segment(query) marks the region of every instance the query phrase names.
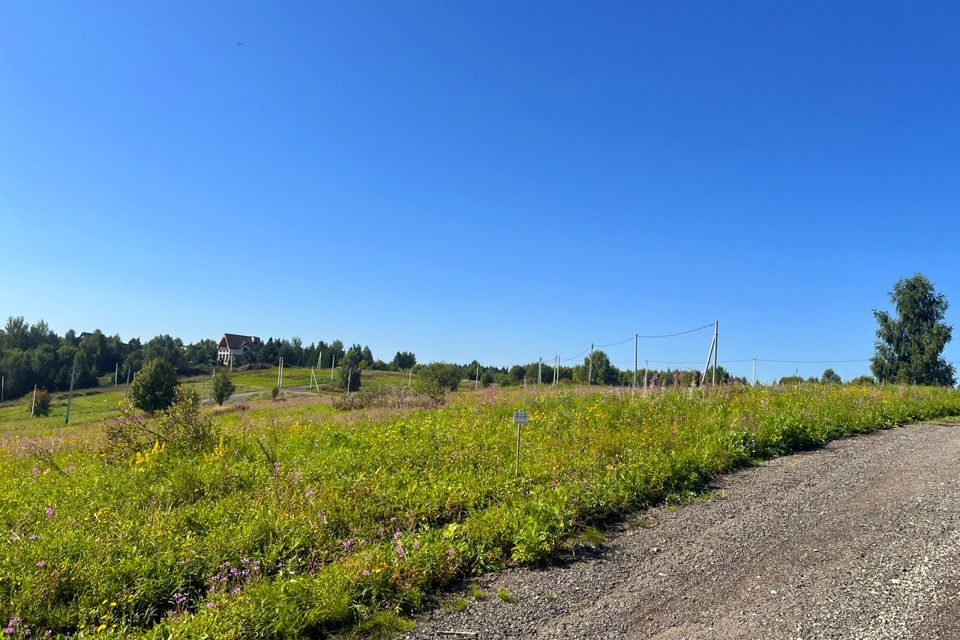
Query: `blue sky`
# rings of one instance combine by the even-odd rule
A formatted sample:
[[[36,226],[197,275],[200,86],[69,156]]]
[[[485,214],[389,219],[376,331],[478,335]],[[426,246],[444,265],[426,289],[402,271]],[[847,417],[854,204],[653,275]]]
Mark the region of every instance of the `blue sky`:
[[[9,2],[0,5],[0,314],[47,320],[57,331],[93,329],[146,338],[165,331],[191,341],[228,331],[364,343],[387,360],[398,349],[414,350],[420,359],[506,363],[574,355],[590,344],[676,331],[720,320],[720,359],[851,360],[871,356],[875,327],[870,309],[887,306],[887,293],[898,278],[924,271],[955,305],[947,319],[957,325],[960,295],[957,254],[960,194],[960,51],[955,32],[960,13],[953,3],[490,2],[248,3],[237,2],[91,3]],[[703,361],[710,339],[707,332],[641,343],[641,359]],[[818,376],[827,364],[762,363],[762,380],[794,372]],[[844,378],[867,370],[866,362],[834,365]],[[632,360],[631,344],[609,350],[615,362]],[[731,370],[749,375],[750,363],[734,363]],[[960,347],[950,345],[946,357],[960,361]]]

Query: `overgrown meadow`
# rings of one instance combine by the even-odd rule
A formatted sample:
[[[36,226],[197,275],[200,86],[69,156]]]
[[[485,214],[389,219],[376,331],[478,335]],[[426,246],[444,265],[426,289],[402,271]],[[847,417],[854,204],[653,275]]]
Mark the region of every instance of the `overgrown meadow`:
[[[283,408],[216,415],[223,429],[215,447],[191,457],[158,445],[119,462],[111,462],[93,445],[0,452],[0,622],[11,637],[100,636],[271,638],[317,637],[384,624],[392,615],[415,611],[456,580],[510,564],[548,560],[565,538],[587,525],[701,488],[709,477],[761,458],[819,445],[832,439],[913,421],[960,414],[960,393],[947,389],[810,386],[795,388],[660,392],[634,398],[618,392],[485,395],[440,409],[388,415],[300,412]],[[513,409],[527,409],[531,423],[524,428],[519,480],[514,473],[516,432],[510,420]]]

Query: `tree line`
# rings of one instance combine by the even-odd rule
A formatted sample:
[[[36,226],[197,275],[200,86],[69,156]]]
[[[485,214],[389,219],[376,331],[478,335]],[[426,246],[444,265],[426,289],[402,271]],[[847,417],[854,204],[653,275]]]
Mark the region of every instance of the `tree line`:
[[[69,389],[72,374],[74,388],[86,388],[113,381],[115,377],[121,384],[130,379],[150,361],[161,360],[168,363],[179,376],[206,373],[217,363],[218,342],[207,338],[187,345],[180,339],[165,334],[157,336],[144,343],[135,337],[125,342],[116,334],[108,336],[98,329],[89,333],[78,334],[72,329],[59,336],[43,320],[30,324],[21,316],[9,317],[0,332],[0,374],[3,378],[4,396],[8,399],[18,397],[32,390],[35,385],[53,392]],[[321,368],[342,364],[349,367],[388,370],[406,370],[416,365],[416,356],[408,351],[397,352],[390,362],[375,359],[369,347],[355,344],[345,348],[340,340],[304,345],[299,336],[288,339],[270,338],[255,346],[239,364],[255,367],[276,365],[282,355],[286,365],[316,366],[319,358]]]

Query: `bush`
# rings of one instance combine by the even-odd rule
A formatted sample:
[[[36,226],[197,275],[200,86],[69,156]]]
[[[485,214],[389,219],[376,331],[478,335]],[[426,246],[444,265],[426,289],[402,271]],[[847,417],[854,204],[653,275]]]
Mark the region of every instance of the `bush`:
[[[131,386],[130,397],[134,406],[148,412],[154,412],[167,408],[173,403],[178,385],[176,372],[173,366],[165,360],[155,359],[146,363],[136,376]]]
[[[36,392],[35,400],[32,394],[29,396],[30,400],[28,404],[28,409],[32,409],[33,415],[39,417],[44,416],[48,416],[50,412],[50,405],[51,403],[50,396],[45,389],[38,389]]]
[[[211,397],[218,405],[222,406],[225,401],[232,395],[236,388],[228,374],[223,371],[219,371],[214,377],[211,389]]]
[[[279,396],[280,392],[280,390],[278,386],[274,386],[271,390],[271,396],[272,400],[276,400]]]
[[[211,449],[216,442],[219,434],[210,416],[201,412],[199,395],[194,391],[178,386],[175,391],[175,398],[169,408],[159,411],[152,421],[138,414],[132,402],[126,399],[120,402],[120,418],[102,424],[106,439],[105,457],[111,461],[123,460],[157,446],[173,451],[188,454],[195,454]]]
[[[436,400],[442,400],[446,391],[456,391],[461,379],[461,369],[456,365],[445,363],[430,363],[419,368],[416,373],[416,377],[413,387],[419,392],[427,395]]]
[[[358,391],[361,386],[361,375],[362,369],[357,367],[344,366],[339,369],[340,377],[339,387],[348,392]]]

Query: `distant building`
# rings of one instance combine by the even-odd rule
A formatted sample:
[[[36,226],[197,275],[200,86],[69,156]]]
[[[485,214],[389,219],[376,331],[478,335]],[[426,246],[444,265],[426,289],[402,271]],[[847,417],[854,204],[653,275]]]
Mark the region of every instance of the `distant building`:
[[[242,359],[245,354],[261,343],[260,337],[225,333],[221,339],[218,346],[218,363],[225,365],[235,363],[237,360]]]

